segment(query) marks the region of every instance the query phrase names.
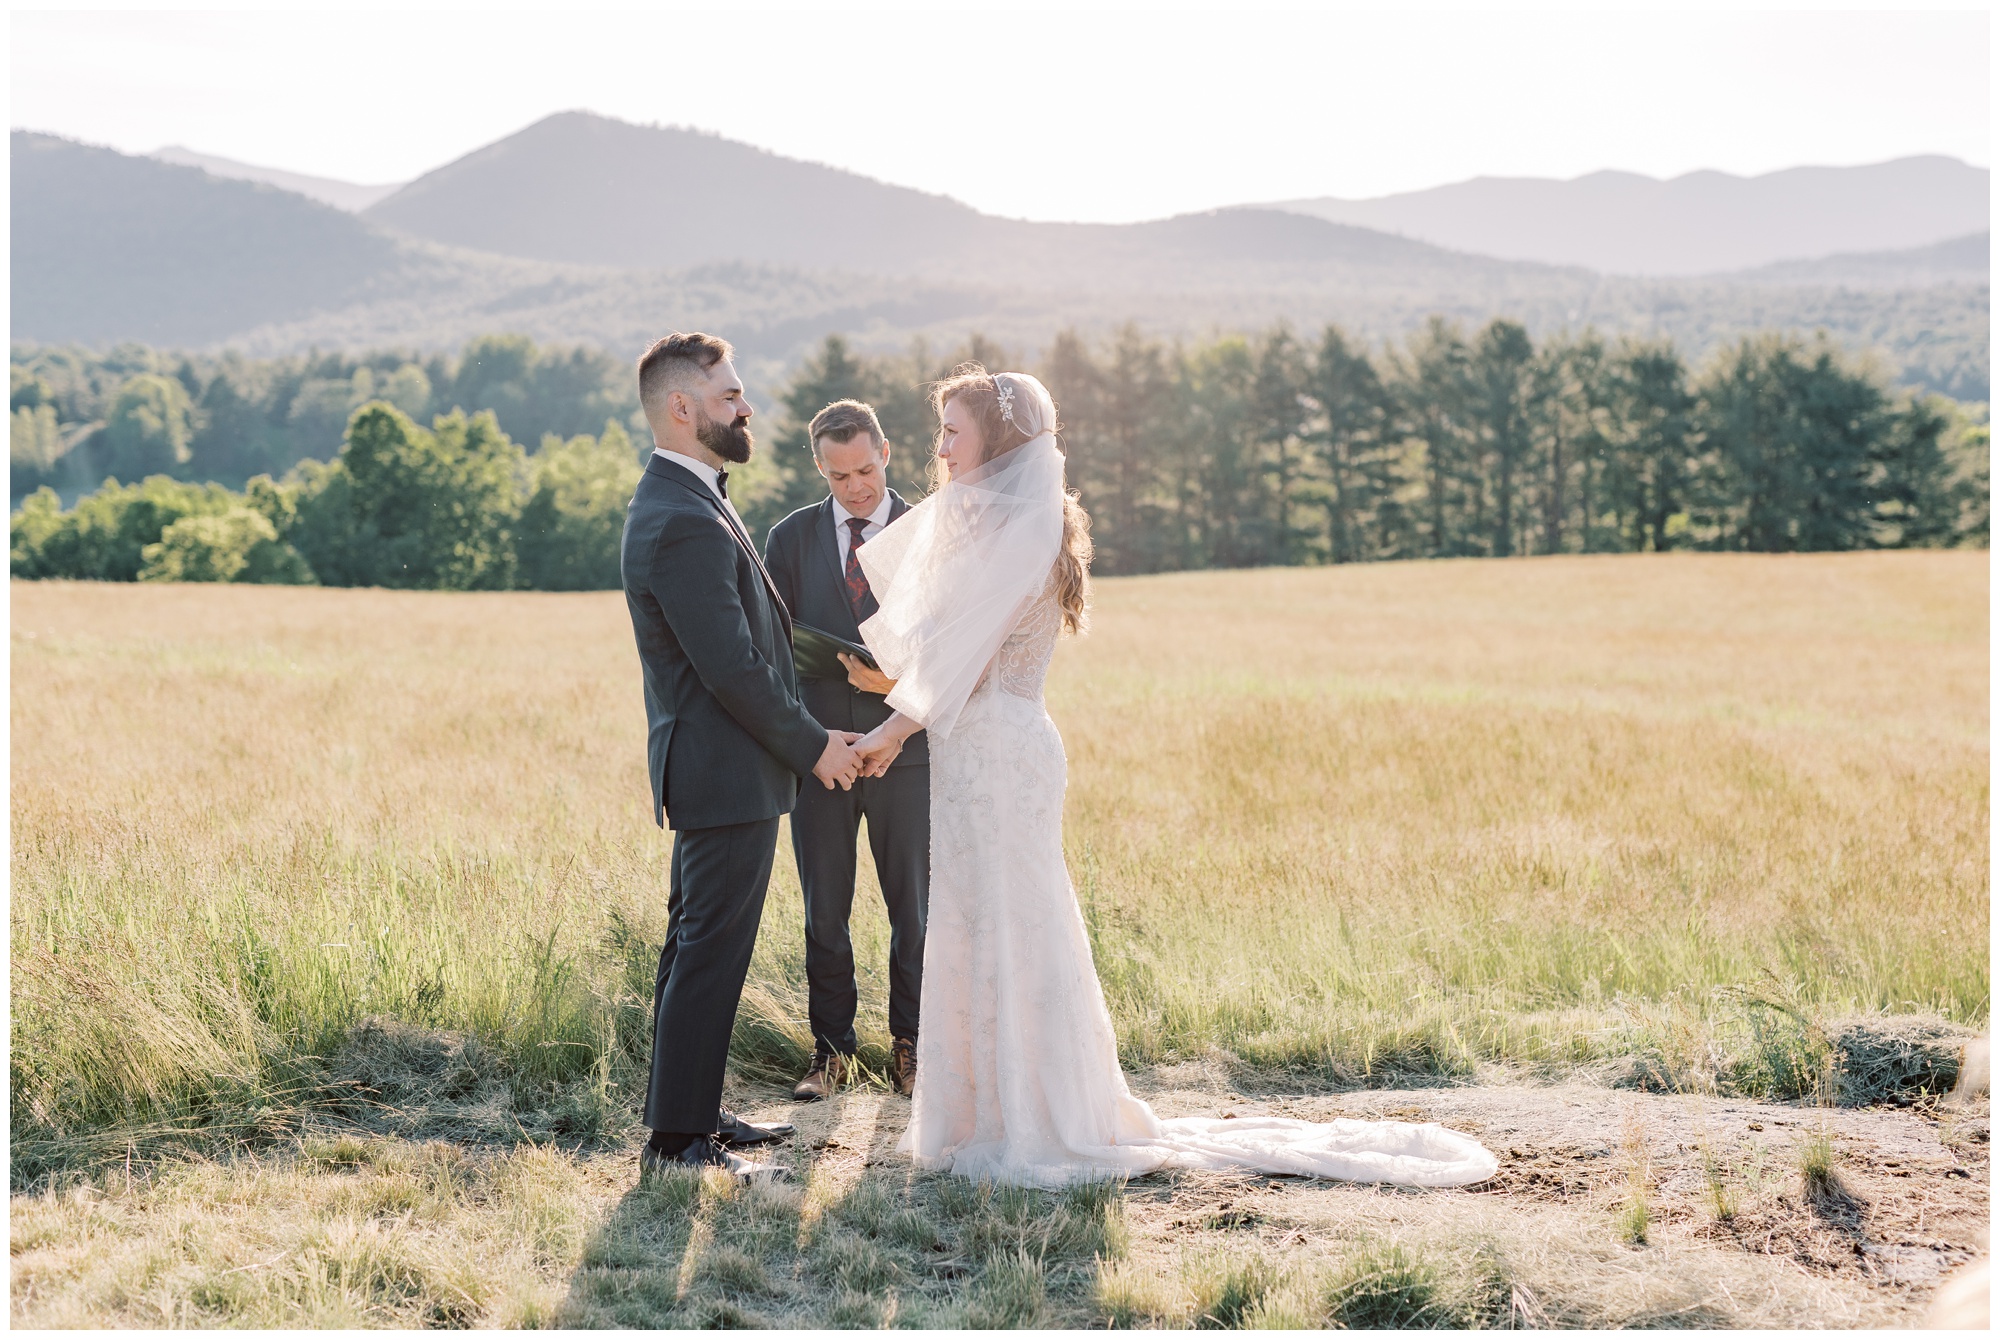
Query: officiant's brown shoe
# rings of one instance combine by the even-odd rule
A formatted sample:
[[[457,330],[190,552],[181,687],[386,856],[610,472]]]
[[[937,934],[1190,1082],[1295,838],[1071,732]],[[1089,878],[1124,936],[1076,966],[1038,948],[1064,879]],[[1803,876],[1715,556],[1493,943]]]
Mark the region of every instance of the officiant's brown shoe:
[[[891,1070],[890,1078],[895,1091],[905,1097],[913,1097],[917,1071],[916,1045],[913,1039],[895,1036],[892,1043]]]
[[[793,1091],[794,1100],[812,1101],[828,1097],[844,1084],[850,1082],[854,1074],[855,1058],[836,1052],[816,1052],[810,1069]]]

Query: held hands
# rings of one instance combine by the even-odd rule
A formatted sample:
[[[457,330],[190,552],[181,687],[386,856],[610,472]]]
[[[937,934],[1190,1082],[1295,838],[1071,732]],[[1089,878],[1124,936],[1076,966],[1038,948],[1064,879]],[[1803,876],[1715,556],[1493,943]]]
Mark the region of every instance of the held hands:
[[[855,747],[857,754],[862,760],[861,775],[868,777],[883,776],[900,752],[907,737],[889,732],[890,722],[885,724],[857,741]]]
[[[853,732],[828,730],[827,742],[819,761],[813,766],[813,774],[828,790],[832,790],[837,782],[841,789],[848,790],[861,772],[866,761],[861,753],[854,748],[854,743],[859,737]]]
[[[878,777],[884,775],[899,754],[906,740],[920,728],[917,723],[898,712],[864,738],[847,731],[829,731],[826,747],[813,773],[830,791],[836,782],[844,789],[850,789],[857,777]]]
[[[836,656],[847,670],[850,684],[861,691],[879,694],[886,694],[895,687],[896,681],[871,668],[849,653],[837,651]]]

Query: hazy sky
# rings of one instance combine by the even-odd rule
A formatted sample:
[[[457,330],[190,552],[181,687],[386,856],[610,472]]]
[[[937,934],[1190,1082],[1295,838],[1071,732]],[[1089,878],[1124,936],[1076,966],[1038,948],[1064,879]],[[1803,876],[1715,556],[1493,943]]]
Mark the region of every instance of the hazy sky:
[[[1708,167],[1748,174],[1808,163],[1851,164],[1935,152],[1989,164],[1989,20],[1983,7],[1944,11],[1772,11],[1408,12],[1308,6],[1257,11],[1109,5],[984,11],[972,7],[785,11],[707,3],[683,12],[508,13],[453,11],[12,13],[12,123],[142,153],[170,143],[246,161],[367,183],[408,179],[561,109],[583,108],[634,121],[694,125],[791,155],[954,196],[990,212],[1041,219],[1130,220],[1235,203],[1316,195],[1371,196],[1488,174],[1568,177],[1610,166],[1662,176]]]

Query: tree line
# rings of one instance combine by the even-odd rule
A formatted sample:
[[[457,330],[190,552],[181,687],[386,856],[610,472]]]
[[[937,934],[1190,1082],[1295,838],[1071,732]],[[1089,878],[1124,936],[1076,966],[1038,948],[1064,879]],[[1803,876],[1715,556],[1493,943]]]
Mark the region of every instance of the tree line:
[[[1436,320],[1403,344],[1373,357],[1332,327],[1309,345],[1280,330],[1182,352],[1127,332],[1100,355],[1074,341],[1059,343],[1050,360],[1051,384],[1073,409],[1079,482],[1093,496],[1109,570],[1694,548],[1762,551],[1821,550],[1976,542],[1985,533],[1985,464],[1947,401],[1895,396],[1826,346],[1773,335],[1739,342],[1695,376],[1671,345],[1585,336],[1534,344],[1519,324],[1496,320],[1471,336]]]
[[[1162,341],[1130,326],[1099,345],[1061,335],[1036,368],[1060,405],[1071,480],[1091,512],[1099,573],[1416,558],[1703,549],[1767,552],[1987,544],[1989,491],[1987,410],[1919,393],[1899,393],[1826,342],[1773,333],[1741,340],[1695,370],[1668,341],[1607,340],[1591,332],[1534,343],[1519,323],[1496,319],[1473,333],[1437,318],[1403,342],[1371,350],[1332,325],[1309,340],[1284,327],[1192,345]],[[850,395],[876,404],[890,439],[906,448],[891,463],[892,481],[921,492],[930,419],[922,388],[966,354],[996,369],[1018,361],[980,340],[943,359],[919,347],[902,356],[865,358],[834,336],[799,370],[781,396],[788,461],[803,451],[800,425],[826,401]],[[777,515],[820,494],[808,470],[788,477],[770,509]]]
[[[492,335],[473,340],[457,358],[392,350],[257,360],[237,354],[173,354],[130,343],[100,353],[78,348],[15,346],[10,365],[10,487],[17,499],[46,484],[70,496],[95,487],[108,476],[131,481],[155,475],[241,487],[260,473],[280,477],[302,460],[329,460],[341,447],[350,416],[363,405],[382,400],[419,422],[451,409],[492,412],[522,442],[592,433],[609,417],[635,429],[636,395],[628,363],[595,348],[539,347],[522,335]]]
[[[1893,389],[1824,342],[1773,334],[1744,339],[1694,370],[1669,343],[1580,335],[1533,342],[1520,324],[1498,319],[1471,333],[1437,319],[1404,341],[1372,350],[1331,326],[1309,340],[1284,327],[1195,344],[1163,342],[1131,327],[1098,344],[1062,335],[1035,367],[1060,404],[1072,482],[1093,514],[1099,573],[1416,558],[1705,549],[1767,552],[1988,544],[1989,437],[1984,408]],[[163,473],[105,486],[67,510],[52,490],[30,496],[12,518],[12,571],[23,577],[267,581],[462,589],[615,587],[621,518],[650,443],[626,429],[607,356],[537,349],[513,336],[471,346],[448,385],[513,349],[502,385],[526,389],[511,408],[437,414],[428,428],[371,375],[389,356],[353,358],[347,414],[333,457],[250,478],[240,492]],[[931,428],[925,387],[967,356],[997,368],[1022,362],[979,337],[950,352],[864,356],[833,335],[779,388],[752,464],[732,472],[732,495],[755,533],[822,495],[802,427],[827,401],[852,396],[875,404],[893,445],[890,479],[908,495],[926,492]],[[571,423],[585,410],[608,410],[597,434],[545,432],[532,455],[501,425]],[[107,429],[120,403],[154,396],[153,370],[98,391]],[[598,368],[588,393],[527,391],[591,380],[536,382],[539,366]],[[246,382],[280,375],[240,360]],[[142,438],[162,416],[134,414]]]
[[[616,586],[623,513],[640,473],[639,454],[619,420],[608,420],[599,435],[548,436],[532,456],[509,438],[490,410],[470,417],[456,409],[424,428],[392,404],[374,400],[353,411],[339,452],[331,462],[305,461],[281,481],[257,475],[242,492],[155,475],[125,486],[113,479],[66,511],[58,494],[45,486],[27,499],[11,518],[11,568],[17,578],[254,582],[461,590],[525,589],[578,590]]]

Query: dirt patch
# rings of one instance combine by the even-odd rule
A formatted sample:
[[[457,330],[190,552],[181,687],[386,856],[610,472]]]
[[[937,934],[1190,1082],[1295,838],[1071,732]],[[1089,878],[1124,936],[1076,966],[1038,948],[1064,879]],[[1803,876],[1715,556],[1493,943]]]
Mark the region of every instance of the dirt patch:
[[[1642,1093],[1581,1084],[1382,1090],[1311,1096],[1248,1095],[1233,1086],[1225,1068],[1195,1063],[1135,1076],[1132,1087],[1163,1116],[1240,1115],[1432,1121],[1476,1135],[1501,1157],[1495,1178],[1462,1191],[1427,1191],[1225,1173],[1165,1174],[1133,1181],[1124,1198],[1136,1262],[1152,1256],[1162,1271],[1193,1257],[1255,1255],[1281,1264],[1335,1260],[1358,1239],[1406,1240],[1503,1259],[1515,1325],[1897,1325],[1913,1321],[1942,1277],[1985,1246],[1990,1184],[1988,1106],[1954,1110],[1929,1101],[1905,1107],[1837,1108]],[[902,1100],[854,1095],[835,1104],[793,1105],[745,1090],[744,1107],[801,1125],[799,1148],[819,1171],[830,1157],[848,1161],[852,1177],[908,1170],[894,1148],[909,1110]],[[1810,1194],[1800,1166],[1815,1139],[1830,1145],[1833,1174],[1824,1194]],[[1635,1195],[1647,1203],[1644,1242],[1628,1242],[1619,1227]]]

